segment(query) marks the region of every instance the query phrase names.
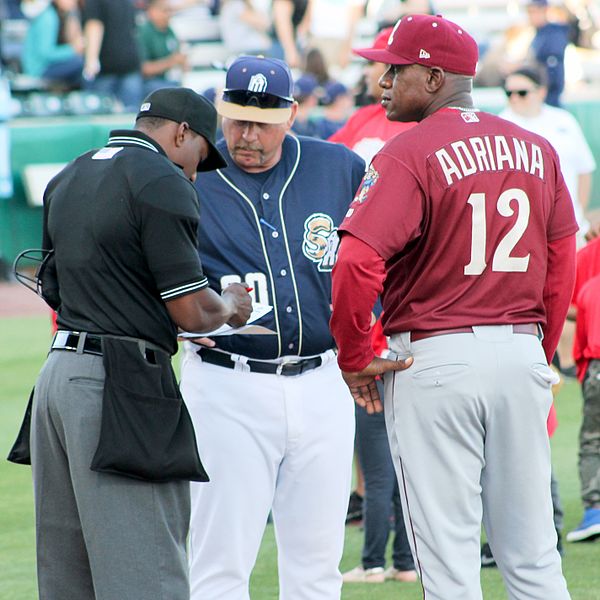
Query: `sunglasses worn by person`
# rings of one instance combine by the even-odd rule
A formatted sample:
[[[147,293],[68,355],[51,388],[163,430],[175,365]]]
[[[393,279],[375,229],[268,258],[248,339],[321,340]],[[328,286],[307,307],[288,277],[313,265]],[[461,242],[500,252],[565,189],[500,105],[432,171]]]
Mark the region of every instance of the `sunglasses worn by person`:
[[[533,92],[534,90],[523,89],[517,90],[509,90],[505,89],[504,91],[507,97],[510,98],[513,94],[517,94],[519,97],[524,98],[529,94]]]
[[[245,106],[254,106],[261,109],[284,108],[289,107],[293,100],[266,93],[261,93],[245,90],[231,90],[223,92],[223,97],[224,101]]]

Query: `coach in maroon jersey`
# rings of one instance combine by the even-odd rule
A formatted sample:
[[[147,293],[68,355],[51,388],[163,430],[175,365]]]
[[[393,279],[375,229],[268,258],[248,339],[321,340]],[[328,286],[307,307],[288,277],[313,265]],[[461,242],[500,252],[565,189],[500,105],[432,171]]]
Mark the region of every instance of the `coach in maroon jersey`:
[[[339,363],[356,402],[371,412],[381,410],[374,377],[386,371],[386,420],[415,562],[428,600],[480,600],[480,527],[482,520],[511,599],[564,600],[569,598],[557,550],[550,492],[550,452],[546,425],[554,376],[547,363],[554,352],[567,311],[573,282],[576,222],[555,152],[545,139],[473,107],[470,93],[478,55],[476,42],[457,25],[440,17],[416,15],[404,17],[392,31],[386,48],[363,53],[367,59],[390,65],[379,84],[384,88],[382,103],[390,120],[420,122],[416,127],[391,139],[375,157],[340,229],[342,240],[334,275],[332,329],[339,347]],[[384,309],[383,325],[396,361],[374,357],[369,337],[371,308],[380,292]]]

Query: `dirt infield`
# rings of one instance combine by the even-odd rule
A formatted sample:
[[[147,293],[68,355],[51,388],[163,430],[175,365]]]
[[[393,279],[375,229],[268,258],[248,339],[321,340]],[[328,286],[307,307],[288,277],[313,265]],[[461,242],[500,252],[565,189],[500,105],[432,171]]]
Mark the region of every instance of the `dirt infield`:
[[[50,314],[50,309],[41,298],[21,284],[14,282],[0,282],[0,318],[6,318]]]

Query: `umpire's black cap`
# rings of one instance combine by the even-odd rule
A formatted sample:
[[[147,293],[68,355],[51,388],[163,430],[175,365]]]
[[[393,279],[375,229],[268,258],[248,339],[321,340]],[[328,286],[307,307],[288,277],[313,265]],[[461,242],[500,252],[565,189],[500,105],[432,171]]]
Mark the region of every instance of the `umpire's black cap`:
[[[187,122],[191,130],[204,137],[209,145],[209,153],[206,159],[197,165],[197,171],[209,171],[228,166],[226,162],[215,146],[217,115],[216,109],[211,102],[191,89],[170,87],[158,89],[147,96],[144,100],[137,115],[136,119],[147,117],[157,117],[167,119],[178,123]]]

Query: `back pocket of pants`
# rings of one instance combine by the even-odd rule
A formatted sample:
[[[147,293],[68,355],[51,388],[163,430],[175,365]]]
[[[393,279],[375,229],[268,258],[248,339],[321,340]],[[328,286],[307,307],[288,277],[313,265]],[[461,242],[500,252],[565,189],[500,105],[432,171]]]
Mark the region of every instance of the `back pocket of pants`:
[[[413,381],[422,388],[436,388],[445,387],[462,378],[468,373],[470,366],[468,363],[449,363],[438,365],[422,369],[412,374]]]
[[[104,380],[90,377],[80,376],[73,376],[68,379],[69,384],[84,386],[99,389],[103,389],[104,385]]]
[[[560,382],[560,376],[555,372],[547,365],[543,363],[537,363],[530,366],[530,370],[534,377],[536,381],[545,387],[550,388],[554,385]]]

